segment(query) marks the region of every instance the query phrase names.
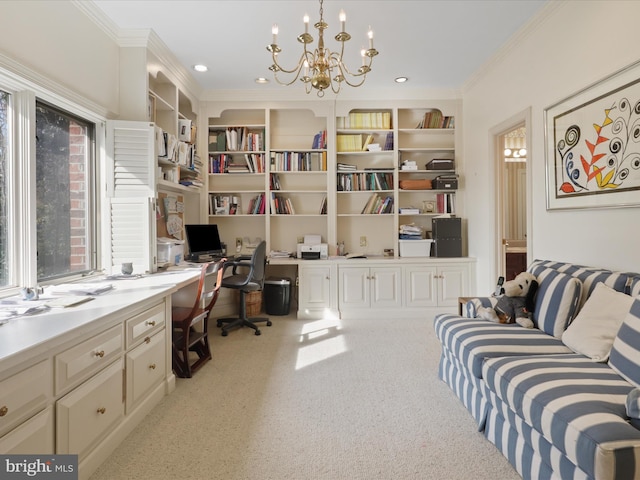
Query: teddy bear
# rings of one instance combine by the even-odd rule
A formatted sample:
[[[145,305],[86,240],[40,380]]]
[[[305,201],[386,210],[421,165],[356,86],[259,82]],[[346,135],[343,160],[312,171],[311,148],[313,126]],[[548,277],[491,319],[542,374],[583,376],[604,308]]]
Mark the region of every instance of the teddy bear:
[[[495,307],[482,307],[478,309],[477,316],[484,319],[499,323],[516,323],[525,328],[533,328],[532,314],[534,307],[534,300],[535,294],[538,288],[538,282],[533,274],[526,272],[522,272],[513,279],[505,282],[501,290],[501,294]]]

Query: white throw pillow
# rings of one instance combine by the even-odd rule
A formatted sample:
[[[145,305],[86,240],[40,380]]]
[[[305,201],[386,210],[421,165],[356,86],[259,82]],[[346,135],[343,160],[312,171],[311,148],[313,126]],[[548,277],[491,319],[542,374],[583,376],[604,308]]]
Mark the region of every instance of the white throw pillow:
[[[598,362],[602,362],[607,360],[615,338],[620,327],[629,311],[634,299],[630,296],[616,291],[602,283],[598,283],[577,316],[562,335],[562,340],[564,344],[575,352],[585,355]]]

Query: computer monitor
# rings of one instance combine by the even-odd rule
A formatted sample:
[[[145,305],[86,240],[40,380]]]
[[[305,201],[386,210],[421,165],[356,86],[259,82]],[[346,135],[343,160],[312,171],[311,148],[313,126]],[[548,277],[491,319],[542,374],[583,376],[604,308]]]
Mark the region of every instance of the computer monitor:
[[[219,235],[218,226],[215,224],[186,224],[185,229],[187,245],[189,252],[188,259],[192,261],[205,260],[209,258],[222,255],[223,251]]]

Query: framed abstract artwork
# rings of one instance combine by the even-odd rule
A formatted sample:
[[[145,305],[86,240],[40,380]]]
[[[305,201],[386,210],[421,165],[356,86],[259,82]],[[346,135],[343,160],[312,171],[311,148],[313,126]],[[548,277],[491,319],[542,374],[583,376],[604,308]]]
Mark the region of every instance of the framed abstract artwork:
[[[605,208],[635,206],[640,204],[640,62],[618,72],[546,109],[544,113],[545,128],[547,209]]]

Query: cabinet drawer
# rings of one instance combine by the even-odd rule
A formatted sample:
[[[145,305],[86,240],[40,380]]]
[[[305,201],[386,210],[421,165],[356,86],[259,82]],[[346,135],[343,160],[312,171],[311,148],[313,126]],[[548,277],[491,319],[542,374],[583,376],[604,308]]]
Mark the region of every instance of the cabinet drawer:
[[[56,402],[56,453],[63,454],[78,454],[80,460],[94,447],[96,443],[122,419],[124,414],[123,387],[123,360],[119,359],[89,380]]]
[[[148,338],[140,345],[127,354],[126,359],[126,402],[127,412],[131,411],[150,389],[162,382],[165,375],[166,356],[165,339],[165,331],[162,331]]]
[[[131,318],[126,321],[126,343],[128,349],[140,340],[163,327],[165,324],[165,304],[161,303],[142,313]]]
[[[44,407],[52,395],[53,374],[50,360],[44,360],[0,382],[0,435],[5,433]]]
[[[53,407],[51,406],[28,420],[4,436],[0,438],[0,451],[4,454],[54,454],[54,424]]]
[[[118,325],[87,340],[55,356],[55,365],[56,395],[67,388],[77,384],[110,363],[116,357],[123,351],[123,339],[122,326]]]

